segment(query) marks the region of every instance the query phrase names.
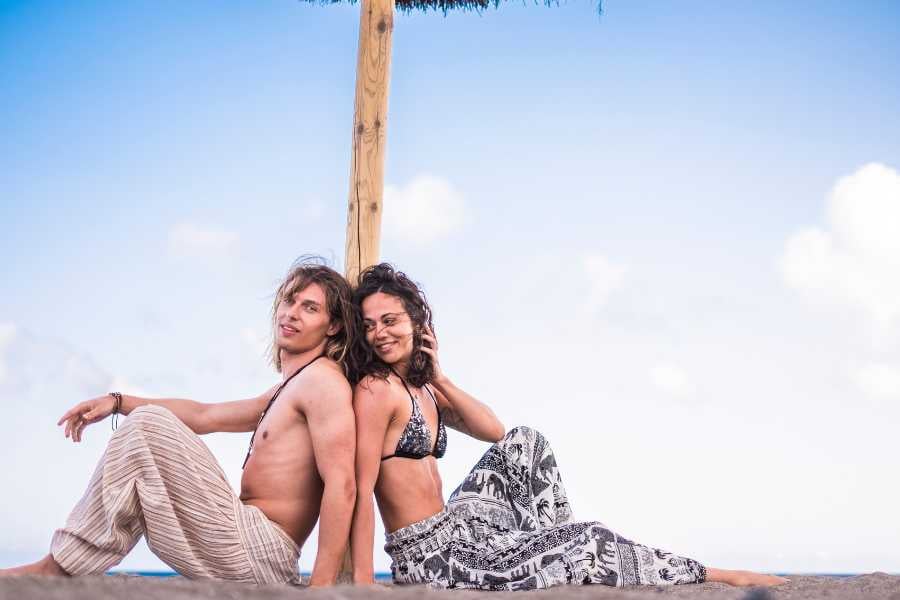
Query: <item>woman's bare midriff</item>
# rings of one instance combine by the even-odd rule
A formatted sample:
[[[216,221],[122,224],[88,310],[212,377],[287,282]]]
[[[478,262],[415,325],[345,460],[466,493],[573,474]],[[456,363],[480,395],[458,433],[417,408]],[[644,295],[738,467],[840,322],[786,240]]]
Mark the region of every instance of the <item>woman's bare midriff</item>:
[[[444,508],[441,479],[437,467],[436,459],[430,456],[422,459],[392,458],[382,462],[375,490],[377,502],[386,531],[392,532],[436,514]]]

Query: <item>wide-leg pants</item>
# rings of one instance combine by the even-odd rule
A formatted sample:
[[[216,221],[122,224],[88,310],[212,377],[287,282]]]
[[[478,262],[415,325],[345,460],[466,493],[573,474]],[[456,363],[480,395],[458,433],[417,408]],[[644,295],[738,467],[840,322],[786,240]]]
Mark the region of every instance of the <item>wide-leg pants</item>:
[[[83,496],[70,515],[65,526],[54,533],[50,552],[62,568],[72,575],[102,573],[120,562],[144,534],[152,551],[176,572],[191,578],[212,578],[255,583],[299,583],[299,547],[279,526],[267,519],[260,509],[242,503],[230,486],[221,468],[201,439],[169,410],[153,405],[135,409],[112,436]]]
[[[635,543],[618,535],[599,522],[574,522],[555,458],[547,441],[538,431],[525,427],[517,427],[489,449],[451,496],[443,512],[387,535],[385,550],[392,558],[392,574],[396,583],[428,583],[435,587],[499,590],[529,590],[565,584],[644,585],[665,585],[704,582],[706,568],[696,561]]]

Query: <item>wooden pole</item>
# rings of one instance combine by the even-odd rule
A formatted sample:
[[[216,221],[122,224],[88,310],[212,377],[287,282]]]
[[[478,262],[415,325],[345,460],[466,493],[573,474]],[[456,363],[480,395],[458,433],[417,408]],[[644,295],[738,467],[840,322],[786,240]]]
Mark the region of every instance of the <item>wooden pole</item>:
[[[345,276],[354,287],[359,273],[379,260],[380,232],[383,192],[383,184],[391,55],[391,39],[395,4],[395,0],[361,0],[359,36],[352,145],[350,183],[345,251]],[[353,579],[349,548],[345,553],[338,581],[347,584]]]
[[[354,286],[360,271],[379,261],[381,216],[391,54],[391,40],[395,4],[394,0],[362,0],[361,4],[352,151],[345,259],[345,275]]]

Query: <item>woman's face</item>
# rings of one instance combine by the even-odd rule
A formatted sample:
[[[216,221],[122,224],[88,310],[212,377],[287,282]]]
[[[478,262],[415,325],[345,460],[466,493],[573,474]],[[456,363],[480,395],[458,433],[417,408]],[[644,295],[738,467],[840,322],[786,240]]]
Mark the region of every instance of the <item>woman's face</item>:
[[[414,326],[402,302],[398,297],[381,292],[377,292],[363,299],[362,308],[366,339],[378,357],[387,364],[408,363],[413,351],[413,340]]]

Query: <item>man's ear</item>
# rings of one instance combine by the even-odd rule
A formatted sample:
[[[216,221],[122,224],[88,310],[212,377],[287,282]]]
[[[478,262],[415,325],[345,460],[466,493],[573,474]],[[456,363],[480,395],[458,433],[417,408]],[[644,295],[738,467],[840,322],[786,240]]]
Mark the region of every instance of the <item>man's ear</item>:
[[[342,328],[342,324],[337,321],[332,321],[326,333],[327,337],[331,337],[337,334]]]

